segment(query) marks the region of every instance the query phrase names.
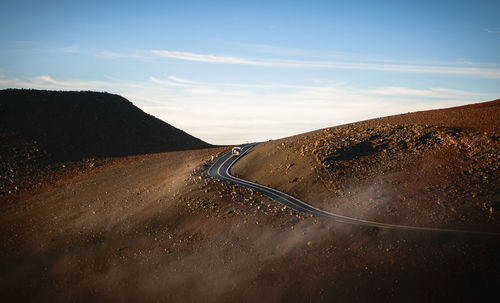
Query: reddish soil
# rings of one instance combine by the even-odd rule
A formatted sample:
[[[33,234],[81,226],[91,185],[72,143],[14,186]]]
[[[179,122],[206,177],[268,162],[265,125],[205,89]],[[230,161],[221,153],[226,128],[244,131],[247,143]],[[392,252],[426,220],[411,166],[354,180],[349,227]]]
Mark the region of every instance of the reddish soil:
[[[454,108],[407,114],[370,120],[331,128],[260,144],[233,167],[232,172],[244,178],[266,184],[297,196],[314,205],[333,212],[358,218],[384,222],[418,226],[428,226],[493,231],[500,231],[500,169],[500,100]]]
[[[211,158],[224,150],[220,149],[167,153],[106,169],[0,210],[0,296],[7,301],[95,301],[188,302],[204,300],[208,302],[261,301],[382,301],[485,301],[497,291],[499,263],[496,257],[500,244],[499,238],[410,232],[398,232],[363,228],[312,218],[287,209],[252,191],[210,178],[205,173],[211,162]]]
[[[257,193],[207,176],[206,171],[215,157],[227,149],[221,148],[171,152],[115,160],[114,165],[104,164],[98,170],[92,169],[86,174],[17,202],[0,206],[0,297],[2,301],[43,302],[91,301],[190,302],[196,301],[219,302],[269,302],[284,301],[303,302],[362,301],[398,302],[447,301],[492,301],[497,295],[500,284],[499,237],[380,230],[353,226],[314,218],[289,210]],[[366,180],[382,167],[377,164],[380,151],[374,146],[356,149],[352,144],[341,145],[336,138],[336,129],[347,130],[374,122],[361,123],[266,143],[258,146],[234,168],[240,175],[253,157],[255,170],[261,173],[259,181],[274,182],[266,176],[270,169],[281,171],[284,190],[295,194],[314,197],[329,196],[335,189],[326,178],[343,171],[346,179]],[[420,154],[432,153],[438,146],[445,151],[454,147],[443,147],[438,135],[446,142],[449,135],[456,142],[482,132],[477,130],[430,125],[407,129],[390,126],[373,131],[369,125],[366,134],[353,132],[353,140],[373,142],[370,132],[380,133],[380,144],[394,144],[386,161],[393,163],[391,170],[402,170],[392,158],[405,156],[409,149],[418,149]],[[452,216],[447,226],[456,225],[466,228],[496,228],[496,223],[480,223],[485,217],[478,213],[480,220],[464,213],[468,219],[462,222]],[[490,186],[483,189],[487,197],[496,197],[489,189],[498,187],[497,171],[484,169],[482,160],[471,156],[470,162],[489,178]],[[491,149],[491,133],[479,137],[479,154]],[[379,219],[406,221],[398,204],[387,202],[397,209],[397,215],[377,217]],[[417,148],[413,130],[433,135]],[[416,214],[414,223],[436,224],[430,219],[417,219],[418,215],[427,216],[426,207]],[[347,171],[348,162],[376,166],[372,171],[369,167]],[[395,180],[407,180],[414,187],[419,183],[401,173]],[[363,162],[367,150],[378,155]],[[342,161],[343,166],[333,165],[329,157]],[[272,158],[273,153],[261,153],[268,149],[284,156]],[[315,147],[314,143],[326,137],[329,141]],[[351,207],[363,214],[360,203]],[[309,201],[328,207],[319,199]],[[301,155],[300,149],[304,144],[309,148]],[[405,146],[398,138],[410,139]],[[457,178],[470,176],[459,172]],[[347,156],[355,151],[359,157]],[[436,157],[441,165],[446,160]],[[442,170],[451,179],[449,170]],[[498,149],[491,152],[493,158]],[[344,204],[342,209],[351,209]]]

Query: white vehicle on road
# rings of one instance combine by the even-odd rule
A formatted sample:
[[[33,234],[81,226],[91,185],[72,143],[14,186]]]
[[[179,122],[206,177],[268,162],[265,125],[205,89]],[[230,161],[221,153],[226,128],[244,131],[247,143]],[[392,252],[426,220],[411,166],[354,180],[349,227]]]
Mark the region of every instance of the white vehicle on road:
[[[238,147],[233,147],[232,150],[232,156],[240,156],[241,152],[241,147],[240,147],[236,146]]]

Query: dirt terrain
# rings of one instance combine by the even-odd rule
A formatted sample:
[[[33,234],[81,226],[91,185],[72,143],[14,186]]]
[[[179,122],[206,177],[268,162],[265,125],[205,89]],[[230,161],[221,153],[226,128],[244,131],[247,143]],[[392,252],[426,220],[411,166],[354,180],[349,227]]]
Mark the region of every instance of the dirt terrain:
[[[500,231],[500,151],[500,99],[496,101],[448,109],[413,113],[354,123],[260,144],[233,167],[232,171],[235,175],[285,191],[323,209],[348,216],[382,222],[418,226],[444,227],[475,230]]]
[[[0,300],[7,302],[110,302],[200,302],[265,302],[288,301],[296,302],[369,301],[387,302],[458,301],[490,302],[497,296],[500,285],[499,237],[383,230],[353,226],[310,217],[288,209],[250,190],[211,178],[206,173],[213,160],[228,148],[218,148],[150,154],[116,159],[82,175],[13,203],[1,204],[0,209]],[[325,208],[356,212],[357,216],[396,222],[497,230],[496,212],[498,200],[491,200],[492,211],[481,209],[471,214],[454,215],[453,211],[435,212],[450,219],[444,223],[418,216],[429,216],[426,207],[408,219],[400,206],[389,198],[386,203],[397,210],[390,215],[378,214],[368,203],[363,211],[363,199],[353,200],[353,207],[336,200],[330,204],[319,198],[328,197],[338,189],[334,176],[342,175],[346,186],[354,178],[361,184],[385,168],[378,163],[383,159],[391,163],[385,175],[417,165],[409,150],[414,130],[432,136],[417,147],[422,155],[438,150],[448,150],[436,138],[449,135],[456,141],[469,138],[479,154],[488,153],[496,161],[498,138],[492,130],[412,123],[416,128],[387,126],[376,129],[379,119],[265,143],[243,158],[234,171],[242,174],[251,161],[259,176],[248,173],[249,178],[259,178],[258,182],[271,184],[270,170],[281,170],[282,184],[275,185],[291,193],[313,199],[307,201]],[[495,198],[498,186],[498,170],[485,164],[489,156],[475,158],[471,151],[467,164],[488,177],[478,194]],[[454,176],[447,167],[442,172],[456,188],[452,199],[441,202],[447,207],[458,201],[466,185],[476,190],[475,183],[452,183],[470,176],[461,170]],[[408,187],[418,193],[418,181],[431,183],[418,175],[417,182],[401,173],[394,180],[408,180]],[[353,136],[354,140],[374,142],[371,148],[358,148],[342,141]],[[364,124],[368,131],[336,135]],[[474,206],[455,207],[456,212],[476,208],[474,200],[460,203]],[[375,143],[383,145],[389,156],[384,159]],[[406,161],[403,169],[392,157]],[[451,135],[440,127],[448,127],[456,132]],[[375,191],[366,198],[379,199]],[[359,168],[348,170],[350,164],[357,164]],[[375,153],[375,157],[365,155],[366,150]],[[444,165],[440,157],[439,161],[430,165]],[[268,167],[266,156],[272,161]]]
[[[257,193],[210,178],[205,173],[213,157],[224,150],[220,149],[165,153],[120,166],[110,168],[2,209],[0,215],[0,296],[8,301],[79,301],[143,301],[216,302],[253,301],[395,301],[418,302],[432,300],[455,301],[459,299],[484,301],[494,294],[498,286],[498,238],[389,231],[361,228],[308,217],[282,207]]]
[[[156,118],[145,113],[124,98],[114,94],[91,92],[69,92],[9,89],[0,91],[0,201],[11,202],[25,198],[34,190],[42,191],[49,186],[65,182],[73,176],[85,174],[96,167],[114,162],[116,157],[132,156],[162,152],[210,147],[210,145]]]

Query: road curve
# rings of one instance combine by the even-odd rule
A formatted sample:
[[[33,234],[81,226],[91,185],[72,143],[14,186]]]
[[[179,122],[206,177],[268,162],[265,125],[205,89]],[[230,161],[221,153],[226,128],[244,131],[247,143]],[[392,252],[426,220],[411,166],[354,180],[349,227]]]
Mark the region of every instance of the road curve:
[[[232,176],[229,171],[233,164],[235,163],[257,144],[254,143],[241,145],[241,155],[237,157],[232,155],[230,151],[217,159],[209,169],[208,173],[210,176],[241,185],[263,194],[271,198],[289,208],[309,214],[314,216],[328,218],[340,222],[357,225],[379,228],[403,230],[428,231],[435,232],[458,233],[489,235],[495,235],[499,237],[500,233],[461,230],[410,226],[382,223],[348,217],[328,212],[314,207],[302,201],[287,194],[271,188],[255,183]]]

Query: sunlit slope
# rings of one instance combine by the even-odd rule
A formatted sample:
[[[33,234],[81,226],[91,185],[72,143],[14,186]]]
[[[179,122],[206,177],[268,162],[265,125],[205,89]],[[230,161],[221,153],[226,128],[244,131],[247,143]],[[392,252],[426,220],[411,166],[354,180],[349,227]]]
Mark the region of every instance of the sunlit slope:
[[[262,143],[235,165],[232,170],[233,174],[283,190],[319,207],[337,213],[376,221],[424,226],[459,227],[498,230],[500,226],[498,211],[500,207],[499,181],[500,145],[500,100],[453,108],[419,112],[376,119],[320,130],[279,140]]]

